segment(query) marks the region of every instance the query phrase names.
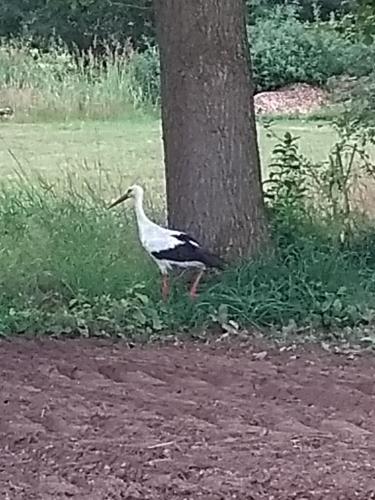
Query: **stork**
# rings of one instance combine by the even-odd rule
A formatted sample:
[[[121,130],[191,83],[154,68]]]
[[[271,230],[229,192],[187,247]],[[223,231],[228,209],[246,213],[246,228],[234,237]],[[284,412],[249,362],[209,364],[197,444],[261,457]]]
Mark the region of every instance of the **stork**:
[[[199,242],[184,232],[161,227],[149,219],[146,215],[143,208],[143,201],[144,193],[143,188],[138,185],[134,185],[129,187],[125,194],[120,197],[110,204],[108,208],[112,208],[130,198],[134,199],[134,205],[138,229],[139,238],[143,247],[157,265],[162,275],[162,296],[165,301],[169,294],[169,276],[168,272],[175,267],[182,268],[191,268],[198,269],[199,271],[190,289],[190,295],[193,300],[197,295],[197,289],[200,281],[206,269],[211,268],[223,269],[224,261],[219,257],[202,248]]]

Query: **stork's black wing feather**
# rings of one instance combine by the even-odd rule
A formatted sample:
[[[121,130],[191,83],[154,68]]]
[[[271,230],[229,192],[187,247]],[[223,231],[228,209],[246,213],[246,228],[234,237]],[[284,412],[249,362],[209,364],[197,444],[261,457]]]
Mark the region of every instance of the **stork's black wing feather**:
[[[172,236],[183,242],[192,243],[190,242],[194,243],[199,246],[200,245],[199,242],[189,235],[185,233],[182,232],[180,233]]]
[[[153,257],[159,260],[167,260],[171,262],[200,262],[207,267],[215,267],[221,269],[224,267],[224,261],[219,257],[191,243],[192,240],[197,244],[197,242],[182,233],[183,236],[186,236],[186,240],[181,244],[169,249],[162,250],[157,252],[152,252]],[[181,239],[182,237],[176,239]]]

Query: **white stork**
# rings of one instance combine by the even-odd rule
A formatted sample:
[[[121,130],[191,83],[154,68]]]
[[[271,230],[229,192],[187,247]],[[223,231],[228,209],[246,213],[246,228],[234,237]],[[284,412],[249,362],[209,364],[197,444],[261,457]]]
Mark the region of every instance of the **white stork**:
[[[216,268],[223,269],[224,261],[219,257],[203,249],[197,241],[186,233],[161,227],[150,220],[146,215],[143,208],[143,199],[144,191],[139,185],[134,185],[129,188],[125,194],[110,204],[109,208],[114,207],[120,203],[130,198],[134,198],[134,205],[136,216],[140,241],[143,247],[146,251],[156,263],[162,275],[162,293],[164,301],[169,296],[169,285],[168,272],[174,267],[199,269],[199,273],[194,281],[190,290],[190,294],[193,299],[197,296],[197,288],[204,271],[208,268]]]

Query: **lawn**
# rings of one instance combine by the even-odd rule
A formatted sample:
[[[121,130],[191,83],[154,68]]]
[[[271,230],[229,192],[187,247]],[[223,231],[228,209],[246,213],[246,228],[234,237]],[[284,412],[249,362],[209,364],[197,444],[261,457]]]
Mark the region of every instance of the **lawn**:
[[[120,121],[98,121],[24,124],[8,122],[0,124],[0,171],[3,179],[13,179],[16,171],[22,170],[29,175],[41,174],[45,178],[52,180],[61,179],[67,173],[78,183],[83,180],[89,180],[90,184],[96,185],[103,194],[119,184],[123,187],[132,182],[146,183],[160,191],[163,185],[163,172],[161,132],[160,122],[156,119],[141,117]],[[275,123],[274,131],[280,135],[287,131],[301,138],[301,150],[313,159],[321,159],[325,157],[334,140],[334,132],[327,124],[294,120],[283,120]],[[268,138],[265,130],[259,125],[259,140],[263,166],[267,165],[275,139]]]
[[[160,137],[160,124],[155,120],[138,118],[134,120],[126,120],[119,122],[97,122],[93,121],[65,123],[43,123],[29,124],[5,123],[0,130],[0,171],[3,179],[13,179],[20,168],[30,176],[38,174],[49,180],[60,180],[67,174],[77,182],[87,180],[105,192],[108,182],[124,185],[134,181],[152,180],[160,187],[162,180],[162,147]]]

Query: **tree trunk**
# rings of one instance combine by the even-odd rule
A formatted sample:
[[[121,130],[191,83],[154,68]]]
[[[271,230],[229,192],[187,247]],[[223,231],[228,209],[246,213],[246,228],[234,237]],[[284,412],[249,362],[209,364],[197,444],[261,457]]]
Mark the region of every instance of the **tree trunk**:
[[[244,0],[154,0],[155,14],[160,52],[162,116],[166,177],[168,217],[170,227],[187,231],[207,248],[231,259],[253,256],[268,241],[260,176],[260,168],[254,114],[250,61],[247,39]]]

